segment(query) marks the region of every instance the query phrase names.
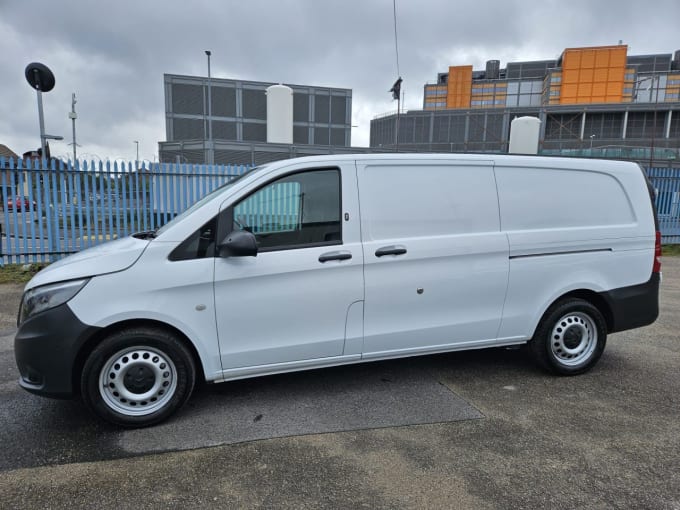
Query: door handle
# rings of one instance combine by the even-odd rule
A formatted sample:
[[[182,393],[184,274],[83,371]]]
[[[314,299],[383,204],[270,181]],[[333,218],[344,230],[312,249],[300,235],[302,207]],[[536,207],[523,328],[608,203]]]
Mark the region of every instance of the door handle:
[[[381,257],[387,255],[402,255],[407,253],[407,249],[401,245],[391,245],[389,246],[385,246],[378,249],[375,253],[375,257]]]
[[[328,261],[335,260],[347,260],[352,258],[352,254],[347,251],[335,251],[329,252],[323,254],[319,256],[319,262],[324,263]]]

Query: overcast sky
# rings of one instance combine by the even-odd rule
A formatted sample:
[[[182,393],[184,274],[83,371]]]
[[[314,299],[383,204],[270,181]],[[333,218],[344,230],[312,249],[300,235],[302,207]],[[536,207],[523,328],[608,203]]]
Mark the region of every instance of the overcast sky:
[[[397,108],[387,91],[397,76],[392,0],[238,0],[138,0],[88,1],[60,0],[0,0],[0,141],[19,154],[39,146],[39,128],[35,93],[23,78],[26,65],[37,60],[49,66],[57,78],[54,90],[44,95],[46,133],[65,136],[64,142],[51,142],[53,156],[71,155],[71,123],[68,117],[72,91],[77,94],[79,154],[104,159],[135,159],[135,139],[140,141],[140,159],[152,160],[158,151],[158,141],[165,140],[163,73],[207,75],[206,48],[212,51],[212,74],[216,77],[349,88],[353,90],[352,139],[354,146],[368,146],[371,117]],[[510,61],[557,58],[565,47],[617,44],[620,39],[629,46],[629,54],[671,53],[680,48],[680,0],[616,1],[584,0],[531,2],[526,0],[482,0],[459,2],[448,0],[397,0],[397,22],[400,64],[406,109],[422,109],[422,88],[450,65],[470,64],[480,70],[488,59],[499,59],[503,68]]]

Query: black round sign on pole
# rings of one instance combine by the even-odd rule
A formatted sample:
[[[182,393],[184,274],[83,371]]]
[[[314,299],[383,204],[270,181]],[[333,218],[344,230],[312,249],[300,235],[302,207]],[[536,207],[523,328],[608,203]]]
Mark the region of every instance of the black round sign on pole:
[[[55,83],[55,79],[54,75],[48,67],[41,63],[34,62],[27,65],[25,72],[25,76],[28,83],[36,90],[43,92],[50,92],[54,87]]]

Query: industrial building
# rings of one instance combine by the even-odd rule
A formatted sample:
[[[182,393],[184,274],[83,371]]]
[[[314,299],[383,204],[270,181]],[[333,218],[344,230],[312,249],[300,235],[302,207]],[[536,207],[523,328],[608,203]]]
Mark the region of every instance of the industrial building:
[[[287,84],[293,91],[293,147],[270,147],[267,143],[267,108],[266,89],[275,83],[164,74],[166,141],[159,143],[160,160],[164,162],[256,164],[270,159],[283,159],[275,154],[283,150],[287,154],[299,147],[299,152],[304,153],[315,147],[313,153],[322,153],[330,147],[350,147],[351,140],[352,93],[350,89]],[[260,152],[262,156],[255,159],[255,154]]]
[[[436,83],[424,85],[423,109],[383,115],[371,120],[370,146],[420,151],[506,152],[508,147],[510,122],[516,117],[535,116],[541,120],[539,148],[541,153],[556,154],[600,155],[633,159],[677,159],[680,145],[680,54],[628,55],[628,47],[622,44],[613,46],[567,48],[558,59],[524,62],[510,62],[502,69],[499,60],[489,60],[484,70],[474,70],[472,65],[451,66],[447,71],[438,74]]]

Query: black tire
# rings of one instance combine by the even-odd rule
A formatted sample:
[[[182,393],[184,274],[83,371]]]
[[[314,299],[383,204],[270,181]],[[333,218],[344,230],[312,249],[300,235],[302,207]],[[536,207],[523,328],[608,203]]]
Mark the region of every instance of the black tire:
[[[589,370],[597,363],[603,352],[606,344],[607,328],[606,323],[601,313],[594,305],[582,299],[571,298],[557,302],[546,311],[539,324],[528,346],[532,356],[539,365],[550,372],[562,375],[575,375],[583,373]]]
[[[106,338],[94,349],[85,362],[81,378],[81,392],[85,405],[98,417],[112,424],[128,428],[137,428],[153,425],[165,420],[185,404],[193,391],[196,375],[196,368],[192,355],[181,341],[170,332],[150,327],[136,327],[119,331]]]

